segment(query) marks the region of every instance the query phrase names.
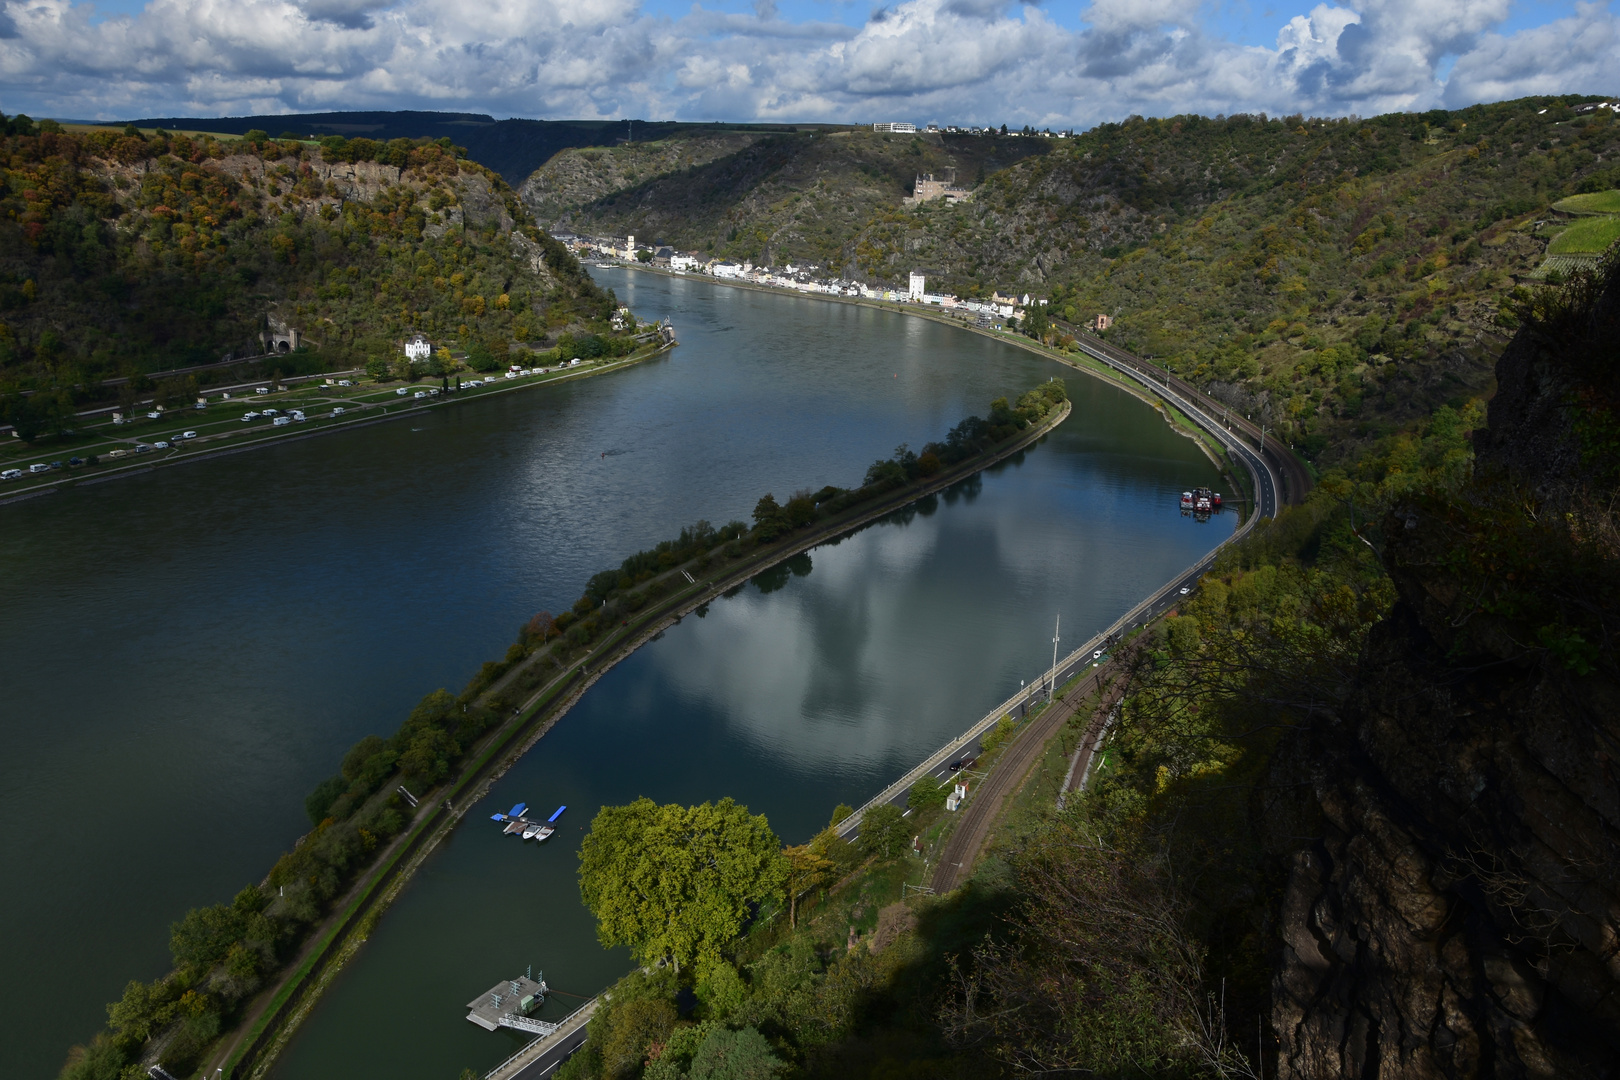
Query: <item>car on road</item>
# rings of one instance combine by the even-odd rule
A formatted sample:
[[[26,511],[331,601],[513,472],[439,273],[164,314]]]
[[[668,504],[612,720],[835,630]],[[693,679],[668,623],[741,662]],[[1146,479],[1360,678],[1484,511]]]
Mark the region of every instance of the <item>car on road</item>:
[[[1099,649],[1092,654],[1092,659],[1096,660],[1102,657],[1103,654],[1103,650]]]
[[[68,464],[71,466],[79,466],[84,464],[83,460],[76,456],[71,458],[70,457]]]
[[[0,472],[0,480],[10,480],[20,478],[24,475],[23,470],[16,468],[11,468]]]
[[[283,416],[279,416],[273,419],[273,426],[284,426],[289,425],[293,422],[291,417]]]
[[[1190,592],[1190,586],[1184,586],[1179,589],[1179,595],[1188,595]]]
[[[197,437],[198,433],[193,430],[188,430],[181,434],[180,438],[189,440]]]
[[[52,469],[60,469],[64,468],[64,463],[59,460],[57,461],[53,461],[49,463]]]
[[[152,447],[148,444],[140,443],[135,446],[134,451],[137,453],[145,453],[151,451]]]
[[[412,395],[414,399],[423,399],[429,396],[426,391],[417,391]]]

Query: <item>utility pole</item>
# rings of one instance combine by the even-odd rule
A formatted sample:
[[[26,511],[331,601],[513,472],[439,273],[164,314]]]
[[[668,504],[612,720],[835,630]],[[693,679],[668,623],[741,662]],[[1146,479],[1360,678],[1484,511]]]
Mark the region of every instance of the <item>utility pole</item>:
[[[1059,613],[1056,620],[1053,642],[1053,655],[1052,666],[1050,670],[1048,700],[1050,702],[1055,698],[1056,661],[1057,649],[1060,638],[1061,617]]]

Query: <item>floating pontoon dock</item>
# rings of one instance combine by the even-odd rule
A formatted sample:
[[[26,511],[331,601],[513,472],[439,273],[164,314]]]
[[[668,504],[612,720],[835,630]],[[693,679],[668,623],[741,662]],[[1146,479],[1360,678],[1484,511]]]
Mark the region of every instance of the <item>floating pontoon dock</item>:
[[[543,1035],[551,1033],[557,1025],[529,1018],[528,1014],[538,1009],[543,1002],[548,989],[543,979],[537,982],[527,976],[497,983],[492,989],[468,1003],[468,1020],[489,1031],[497,1031],[501,1026]]]

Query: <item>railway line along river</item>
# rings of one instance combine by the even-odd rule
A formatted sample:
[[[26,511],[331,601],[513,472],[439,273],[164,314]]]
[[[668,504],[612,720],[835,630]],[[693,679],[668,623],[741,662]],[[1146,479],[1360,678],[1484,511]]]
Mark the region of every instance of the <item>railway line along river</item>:
[[[858,803],[1046,665],[1054,614],[1078,642],[1230,534],[1232,515],[1200,523],[1179,514],[1179,491],[1219,479],[1200,449],[1127,393],[996,341],[888,312],[614,270],[596,273],[643,317],[671,316],[683,345],[666,358],[607,377],[469,404],[404,421],[26,502],[0,518],[0,733],[9,752],[0,757],[0,849],[12,887],[0,894],[0,1005],[7,1017],[0,1076],[44,1076],[95,1029],[125,981],[166,971],[167,924],[190,907],[227,899],[306,829],[301,799],[361,734],[390,731],[427,690],[461,686],[537,609],[569,606],[590,574],[701,519],[746,518],[761,493],[852,482],[902,440],[918,447],[989,401],[1055,375],[1067,379],[1076,412],[1043,443],[940,495],[794,560],[676,626],[612,670],[494,789],[488,804],[569,805],[562,829],[543,848],[499,836],[472,816],[429,860],[297,1034],[275,1073],[290,1080],[357,1075],[438,1078],[499,1062],[522,1037],[467,1024],[464,1002],[531,963],[559,990],[588,996],[624,972],[628,958],[600,948],[577,892],[574,851],[597,806],[636,798],[690,802],[730,795],[763,813],[790,843],[810,835],[839,801]],[[568,1011],[570,998],[556,997],[542,1016]]]

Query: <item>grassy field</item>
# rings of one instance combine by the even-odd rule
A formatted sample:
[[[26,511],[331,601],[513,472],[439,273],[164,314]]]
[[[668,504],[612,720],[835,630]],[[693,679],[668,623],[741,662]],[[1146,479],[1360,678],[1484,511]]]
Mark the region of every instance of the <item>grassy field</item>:
[[[1620,214],[1620,190],[1608,190],[1600,192],[1573,195],[1553,203],[1553,209],[1572,214]]]
[[[1603,252],[1620,237],[1620,216],[1595,216],[1578,221],[1557,235],[1548,247],[1548,255],[1585,254],[1595,254]]]
[[[110,123],[103,124],[62,123],[63,129],[69,132],[81,134],[105,130],[124,131],[124,125]],[[170,134],[183,135],[194,138],[209,136],[224,141],[232,141],[241,137],[237,135],[228,133],[186,129],[171,131]],[[146,127],[137,129],[149,137],[155,135],[157,128]]]

